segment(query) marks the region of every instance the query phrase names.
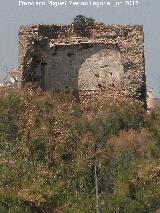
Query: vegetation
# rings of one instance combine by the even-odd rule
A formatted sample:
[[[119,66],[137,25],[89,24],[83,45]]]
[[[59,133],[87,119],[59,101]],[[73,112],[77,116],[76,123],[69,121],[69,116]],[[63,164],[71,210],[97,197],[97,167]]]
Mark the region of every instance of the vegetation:
[[[95,24],[95,20],[93,18],[89,18],[85,16],[81,15],[77,15],[74,19],[72,23],[73,26],[76,33],[81,36],[84,37],[89,37],[90,35],[90,28],[94,26]]]
[[[22,90],[14,89],[9,89],[0,94],[0,100],[0,208],[0,212],[13,213],[32,213],[73,212],[77,213],[82,212],[96,212],[96,195],[95,179],[97,176],[98,192],[98,198],[99,212],[120,213],[146,213],[155,212],[160,206],[160,109],[148,114],[136,104],[108,105],[107,103],[102,106],[95,105],[93,108],[94,114],[88,119],[86,109],[78,103],[69,95],[60,93],[55,94],[27,88]]]

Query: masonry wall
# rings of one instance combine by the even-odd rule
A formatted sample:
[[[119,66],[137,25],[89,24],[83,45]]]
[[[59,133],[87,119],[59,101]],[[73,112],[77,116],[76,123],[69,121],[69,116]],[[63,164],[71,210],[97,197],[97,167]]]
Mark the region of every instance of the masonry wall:
[[[77,37],[72,26],[40,25],[22,26],[20,30],[19,49],[19,68],[22,73],[23,82],[34,82],[43,89],[48,90],[65,90],[74,91],[77,95],[92,91],[92,96],[101,90],[106,91],[106,94],[116,90],[121,91],[125,97],[140,101],[144,106],[146,102],[146,86],[145,77],[144,54],[144,41],[143,26],[122,26],[116,25],[110,26],[106,26],[102,24],[98,24],[91,29],[90,28],[91,38],[83,38]],[[116,92],[113,92],[113,97]]]

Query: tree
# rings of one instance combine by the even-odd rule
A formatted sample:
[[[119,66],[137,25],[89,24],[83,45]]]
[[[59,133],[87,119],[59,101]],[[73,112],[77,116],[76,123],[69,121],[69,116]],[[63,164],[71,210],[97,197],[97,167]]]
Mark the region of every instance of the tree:
[[[73,20],[72,24],[76,33],[81,36],[84,37],[89,37],[90,35],[90,27],[93,27],[95,24],[95,20],[93,18],[89,18],[85,16],[81,15],[77,15]]]

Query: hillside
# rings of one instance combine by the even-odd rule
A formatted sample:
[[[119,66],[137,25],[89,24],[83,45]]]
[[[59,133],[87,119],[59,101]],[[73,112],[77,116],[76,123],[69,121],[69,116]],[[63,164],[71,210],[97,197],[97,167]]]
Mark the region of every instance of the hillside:
[[[96,186],[98,190],[98,197],[99,212],[120,212],[124,213],[147,212],[155,212],[160,206],[160,123],[160,110],[158,109],[148,114],[135,103],[122,103],[118,105],[105,102],[102,104],[96,103],[86,107],[78,103],[70,94],[44,92],[30,88],[18,89],[5,89],[0,95],[0,145],[1,149],[0,160],[0,212],[32,213],[73,212],[96,212]]]

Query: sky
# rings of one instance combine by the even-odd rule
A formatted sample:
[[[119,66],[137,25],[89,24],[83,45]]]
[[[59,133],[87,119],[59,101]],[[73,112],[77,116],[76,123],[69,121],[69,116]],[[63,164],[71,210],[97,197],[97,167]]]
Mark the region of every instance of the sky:
[[[160,97],[160,28],[160,0],[138,0],[138,6],[124,6],[125,0],[108,0],[111,4],[115,4],[116,1],[123,2],[120,6],[114,7],[100,6],[99,8],[94,6],[76,6],[70,5],[58,7],[48,6],[48,0],[41,0],[46,3],[46,6],[19,6],[19,0],[1,0],[0,5],[0,78],[2,79],[5,74],[7,69],[12,68],[16,68],[18,65],[18,33],[20,25],[33,24],[70,24],[75,16],[80,14],[84,15],[88,17],[92,17],[98,22],[102,22],[106,24],[139,24],[144,26],[145,40],[144,46],[145,48],[145,68],[146,72],[147,84],[148,89],[152,89],[153,93],[156,97]],[[103,2],[107,0],[91,0],[97,2]],[[90,1],[88,0],[71,0],[80,2],[85,1]],[[29,0],[31,2],[35,2],[40,0]],[[28,0],[24,0],[23,2],[29,2]],[[129,1],[132,3],[137,1]]]

